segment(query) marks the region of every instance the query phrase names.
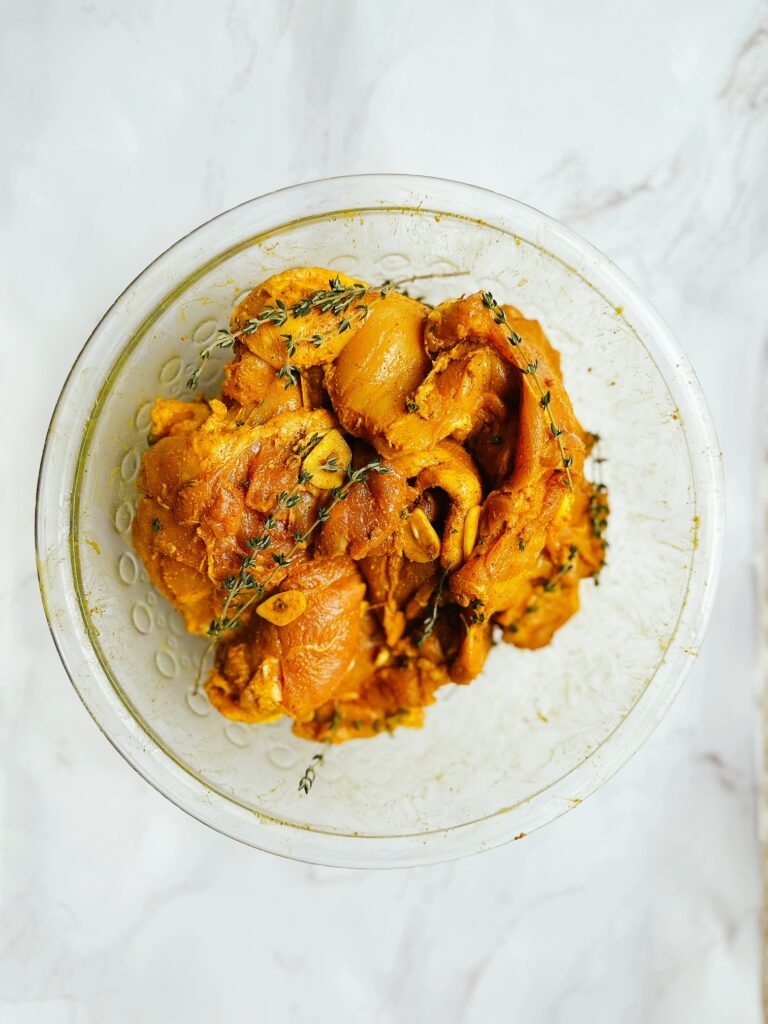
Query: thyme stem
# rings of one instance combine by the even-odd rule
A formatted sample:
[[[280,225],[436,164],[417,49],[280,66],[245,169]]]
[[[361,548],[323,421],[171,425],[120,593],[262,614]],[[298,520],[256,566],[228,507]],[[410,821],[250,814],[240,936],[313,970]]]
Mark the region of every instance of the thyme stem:
[[[305,795],[309,793],[314,783],[316,775],[316,769],[324,763],[327,751],[333,739],[341,721],[341,714],[336,706],[327,738],[323,740],[325,748],[322,752],[314,755],[298,783],[298,790]]]
[[[449,569],[444,569],[441,575],[430,607],[430,611],[422,626],[421,631],[415,641],[417,647],[421,648],[433,631],[437,620],[438,614],[439,604],[446,579],[449,573]]]
[[[567,480],[568,489],[573,491],[573,482],[570,469],[573,463],[573,454],[566,455],[562,438],[563,430],[556,422],[551,409],[551,392],[543,386],[538,374],[539,366],[538,359],[533,358],[523,344],[523,340],[511,327],[503,307],[499,305],[491,293],[486,291],[482,293],[483,305],[493,313],[495,323],[505,328],[507,332],[507,338],[515,350],[520,352],[525,365],[517,364],[522,374],[532,378],[539,394],[539,403],[549,422],[551,434],[557,443]]]
[[[326,750],[321,751],[323,752],[314,755],[299,781],[298,787],[299,791],[306,795],[309,793],[314,783],[316,775],[316,769],[324,762]]]

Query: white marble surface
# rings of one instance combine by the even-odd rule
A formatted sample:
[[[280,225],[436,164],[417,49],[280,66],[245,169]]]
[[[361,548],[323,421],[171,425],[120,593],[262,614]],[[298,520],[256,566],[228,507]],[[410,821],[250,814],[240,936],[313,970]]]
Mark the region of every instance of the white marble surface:
[[[768,219],[768,9],[749,0],[615,4],[602,0],[536,3],[195,2],[10,0],[0,6],[0,320],[5,369],[4,530],[1,701],[0,1024],[93,1024],[142,1021],[394,1022],[596,1024],[756,1024],[760,1011],[760,857],[756,821],[755,515],[759,372],[768,325],[766,230]],[[31,533],[37,464],[48,419],[62,379],[97,318],[126,283],[155,255],[198,222],[248,197],[307,178],[366,170],[407,170],[473,181],[535,204],[585,234],[633,276],[671,324],[703,381],[721,435],[730,500],[724,572],[710,632],[683,694],[646,748],[593,799],[526,841],[461,863],[393,873],[353,873],[288,863],[238,846],[184,816],[136,776],[99,734],[66,679],[47,633],[35,579]]]

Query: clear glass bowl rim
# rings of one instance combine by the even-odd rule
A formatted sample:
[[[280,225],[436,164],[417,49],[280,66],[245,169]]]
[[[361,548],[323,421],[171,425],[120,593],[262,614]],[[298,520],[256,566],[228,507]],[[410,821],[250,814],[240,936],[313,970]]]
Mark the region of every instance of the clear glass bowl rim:
[[[452,859],[495,847],[532,832],[596,791],[640,748],[669,708],[680,689],[703,636],[711,611],[721,559],[724,506],[722,463],[712,420],[696,376],[661,317],[624,273],[582,237],[529,205],[484,188],[440,178],[400,174],[368,174],[325,178],[286,187],[249,200],[219,214],[189,232],[153,260],[125,289],[97,324],[69,372],[57,400],[45,440],[37,486],[35,534],[39,583],[48,625],[60,657],[73,686],[104,735],[146,781],[182,809],[219,832],[259,849],[306,862],[348,867],[404,867]],[[161,278],[166,264],[179,255],[199,265],[210,260],[201,244],[208,232],[246,212],[262,215],[249,229],[251,236],[315,214],[319,216],[371,207],[421,208],[416,199],[440,193],[439,202],[451,201],[448,209],[430,204],[428,209],[455,216],[460,205],[484,215],[469,217],[491,227],[505,215],[522,217],[547,237],[547,250],[556,241],[554,256],[596,288],[584,271],[589,268],[639,316],[664,362],[658,368],[678,402],[689,449],[701,525],[687,599],[676,635],[685,627],[686,645],[673,651],[623,720],[595,751],[555,784],[520,803],[481,821],[413,836],[359,837],[303,829],[261,817],[215,793],[164,754],[148,746],[147,737],[121,703],[103,689],[110,685],[96,659],[89,658],[72,618],[71,593],[73,582],[68,561],[48,557],[69,523],[66,482],[67,466],[51,457],[52,438],[74,420],[85,424],[89,416],[66,402],[85,359],[98,344],[102,327],[120,312],[130,293],[153,275]],[[335,199],[347,191],[367,194],[367,201],[349,205]],[[111,360],[100,387],[114,366]]]

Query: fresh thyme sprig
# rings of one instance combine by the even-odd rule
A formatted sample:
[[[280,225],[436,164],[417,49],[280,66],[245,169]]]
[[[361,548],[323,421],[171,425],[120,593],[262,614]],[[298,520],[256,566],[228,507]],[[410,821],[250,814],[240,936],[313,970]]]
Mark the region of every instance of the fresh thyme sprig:
[[[473,598],[469,603],[468,607],[471,613],[469,617],[469,623],[472,625],[483,625],[486,621],[485,602],[478,598]]]
[[[285,334],[280,336],[286,347],[287,354],[285,363],[278,371],[277,378],[285,381],[284,388],[287,389],[298,384],[300,377],[300,369],[290,361],[296,352],[296,344],[291,334]]]
[[[604,545],[607,544],[603,535],[608,523],[607,516],[609,509],[607,504],[602,497],[607,491],[606,485],[602,483],[594,484],[594,490],[590,496],[588,510],[593,536],[598,539],[602,540]]]
[[[604,535],[608,522],[609,507],[606,500],[607,492],[607,486],[602,481],[602,465],[606,461],[604,457],[595,456],[593,460],[595,464],[597,478],[593,484],[588,503],[588,513],[593,536],[600,542],[602,549],[601,560],[593,576],[595,584],[599,586],[599,577],[606,561],[608,542]],[[595,443],[599,443],[599,437]]]
[[[331,313],[336,316],[341,316],[348,311],[353,302],[360,301],[373,289],[368,285],[358,281],[350,286],[342,286],[338,275],[329,281],[329,290],[316,290],[309,296],[295,303],[291,308],[291,315],[295,318],[300,318],[308,315],[313,310],[317,310],[321,313]],[[383,286],[392,288],[391,282],[387,281]]]
[[[299,472],[296,484],[288,491],[280,492],[276,497],[275,508],[264,522],[264,532],[248,538],[245,543],[250,552],[242,561],[239,572],[224,579],[222,584],[227,593],[224,605],[219,616],[211,622],[208,631],[208,636],[215,640],[224,632],[237,625],[245,605],[234,604],[235,615],[230,619],[229,612],[234,602],[239,600],[244,591],[253,591],[252,598],[249,603],[264,596],[265,588],[280,568],[290,564],[290,557],[280,553],[272,553],[274,567],[264,582],[257,581],[251,572],[256,560],[254,552],[268,550],[272,545],[272,538],[270,532],[277,524],[277,516],[282,512],[294,508],[299,502],[301,488],[312,480],[312,473],[303,469]]]
[[[298,783],[298,790],[305,795],[309,793],[314,783],[316,775],[316,769],[324,763],[327,750],[333,739],[341,721],[341,714],[336,707],[331,723],[328,735],[323,741],[327,748],[320,753],[314,755]]]
[[[314,755],[311,760],[304,773],[299,780],[298,789],[305,795],[309,793],[314,783],[316,775],[316,770],[324,761],[326,752],[324,751]]]
[[[440,601],[445,582],[449,573],[449,569],[444,569],[440,577],[435,593],[434,593],[429,613],[422,625],[421,631],[415,641],[416,647],[421,648],[433,631],[437,620]]]
[[[187,381],[187,388],[191,390],[195,389],[206,363],[216,349],[225,349],[233,347],[237,339],[244,335],[253,334],[263,323],[270,323],[276,326],[282,326],[288,318],[288,312],[282,300],[277,300],[276,305],[263,308],[255,317],[249,319],[242,329],[234,333],[219,327],[213,340],[200,351],[199,364]]]
[[[273,306],[266,306],[255,316],[249,319],[243,328],[235,332],[219,329],[214,340],[201,350],[199,365],[186,383],[190,390],[196,387],[204,365],[216,349],[231,348],[240,337],[254,333],[265,323],[280,327],[289,321],[302,319],[314,310],[337,317],[338,322],[333,329],[323,333],[316,333],[307,338],[294,339],[293,335],[288,333],[281,336],[289,354],[286,363],[278,372],[278,377],[286,382],[284,387],[294,386],[297,382],[298,369],[289,360],[295,353],[297,341],[307,341],[319,348],[327,337],[349,330],[353,322],[366,319],[372,305],[381,300],[395,287],[395,283],[387,281],[376,287],[357,282],[350,286],[343,286],[337,276],[329,280],[329,289],[318,289],[289,307],[279,298]]]
[[[573,454],[566,455],[562,439],[563,429],[558,426],[551,409],[551,392],[543,386],[538,374],[539,364],[538,358],[532,358],[528,350],[524,347],[523,340],[510,326],[505,312],[490,292],[484,291],[482,295],[483,305],[492,312],[495,322],[507,330],[507,337],[514,349],[520,353],[523,363],[517,364],[522,374],[532,378],[539,394],[539,403],[548,419],[552,436],[557,442],[569,490],[573,491],[573,483],[570,469],[573,463]]]
[[[279,298],[273,306],[266,306],[255,316],[249,319],[243,328],[235,332],[220,327],[212,341],[201,350],[198,365],[187,381],[187,388],[192,390],[196,388],[205,364],[216,350],[231,348],[240,337],[255,333],[265,322],[279,327],[291,320],[300,320],[313,310],[338,317],[338,322],[332,329],[303,338],[295,339],[290,334],[282,335],[288,349],[288,360],[278,373],[278,377],[286,381],[285,388],[297,384],[298,369],[290,361],[298,341],[307,341],[319,348],[328,337],[348,331],[355,322],[366,319],[373,305],[383,300],[392,291],[412,281],[458,276],[464,276],[464,271],[414,275],[394,281],[386,280],[379,285],[369,286],[360,281],[348,286],[342,286],[338,276],[329,279],[329,289],[319,289],[289,307]]]

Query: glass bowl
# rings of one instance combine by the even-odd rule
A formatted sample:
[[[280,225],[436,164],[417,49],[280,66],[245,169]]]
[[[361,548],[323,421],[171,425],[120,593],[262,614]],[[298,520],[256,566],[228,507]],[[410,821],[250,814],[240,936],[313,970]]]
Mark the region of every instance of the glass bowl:
[[[414,865],[463,856],[521,837],[576,805],[608,779],[644,741],[668,709],[696,655],[713,597],[722,526],[722,480],[718,447],[706,405],[690,367],[663,322],[622,273],[581,238],[531,207],[485,190],[439,179],[378,175],[324,180],[281,190],[228,211],[184,237],[147,268],[116,301],[92,334],[66,380],[49,428],[38,484],[37,545],[41,590],[52,634],[71,680],[96,722],[117,749],[151,784],[200,821],[262,850],[327,865],[373,867]],[[293,737],[287,720],[263,727],[229,722],[192,690],[202,640],[186,634],[178,614],[154,589],[132,548],[130,531],[152,402],[159,396],[183,397],[190,366],[248,288],[276,271],[295,265],[319,265],[371,280],[452,272],[462,276],[419,281],[419,292],[431,301],[485,287],[539,320],[562,355],[567,386],[582,423],[602,435],[600,468],[611,493],[610,549],[600,586],[582,583],[582,609],[543,651],[527,652],[502,644],[493,649],[482,676],[469,687],[445,687],[421,731],[407,730],[331,748],[309,796],[298,792],[298,780],[318,747]],[[201,386],[214,395],[227,352],[208,363]]]

